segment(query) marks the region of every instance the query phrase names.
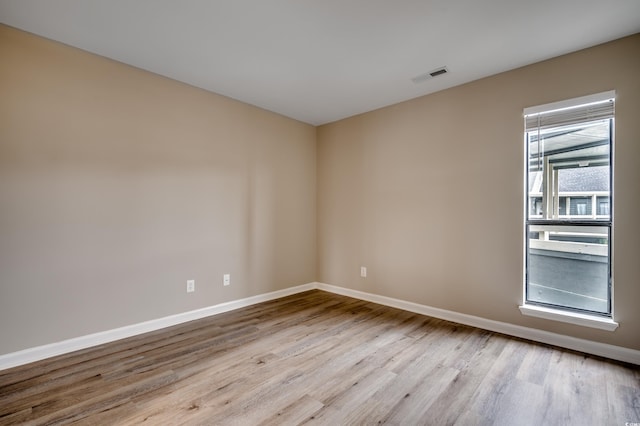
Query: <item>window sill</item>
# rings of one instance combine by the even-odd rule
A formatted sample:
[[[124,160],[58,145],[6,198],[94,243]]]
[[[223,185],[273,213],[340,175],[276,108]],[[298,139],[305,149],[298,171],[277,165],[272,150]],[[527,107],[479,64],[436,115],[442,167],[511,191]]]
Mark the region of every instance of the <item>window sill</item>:
[[[618,323],[609,318],[605,318],[584,314],[570,312],[532,305],[522,305],[518,307],[523,315],[536,317],[588,327],[610,331],[614,331],[619,325]]]

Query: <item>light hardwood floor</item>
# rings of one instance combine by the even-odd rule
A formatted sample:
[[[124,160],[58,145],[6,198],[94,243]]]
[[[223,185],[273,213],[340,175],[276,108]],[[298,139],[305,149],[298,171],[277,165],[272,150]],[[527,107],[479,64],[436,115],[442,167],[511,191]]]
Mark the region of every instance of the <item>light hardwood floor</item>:
[[[0,424],[66,424],[119,425],[138,424],[169,425],[187,424],[284,425],[295,424],[500,425],[623,425],[627,422],[640,422],[640,368],[551,347],[337,295],[315,290],[89,349],[0,372]]]

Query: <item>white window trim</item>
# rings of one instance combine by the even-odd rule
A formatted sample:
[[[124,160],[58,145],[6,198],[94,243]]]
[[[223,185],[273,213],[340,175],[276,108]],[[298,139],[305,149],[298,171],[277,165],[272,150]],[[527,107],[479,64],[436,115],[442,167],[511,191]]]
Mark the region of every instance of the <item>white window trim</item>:
[[[618,328],[619,323],[613,320],[613,312],[611,312],[611,317],[602,317],[585,313],[581,313],[556,309],[538,305],[527,304],[525,299],[519,307],[522,315],[534,317],[566,323],[609,331],[614,331]],[[599,93],[531,107],[524,108],[523,113],[524,117],[571,108],[581,105],[593,103],[598,103],[614,99],[616,98],[616,90],[612,90]],[[523,287],[523,294],[526,294],[526,278]],[[530,209],[528,196],[525,209]],[[525,218],[530,210],[525,210]],[[613,300],[613,289],[610,296]],[[525,193],[529,190],[525,187]],[[523,253],[525,257],[527,253]],[[525,169],[525,176],[527,172]]]
[[[612,319],[598,316],[572,312],[549,308],[536,305],[525,304],[518,306],[523,315],[535,317],[583,326],[593,328],[609,331],[616,330],[619,324]]]

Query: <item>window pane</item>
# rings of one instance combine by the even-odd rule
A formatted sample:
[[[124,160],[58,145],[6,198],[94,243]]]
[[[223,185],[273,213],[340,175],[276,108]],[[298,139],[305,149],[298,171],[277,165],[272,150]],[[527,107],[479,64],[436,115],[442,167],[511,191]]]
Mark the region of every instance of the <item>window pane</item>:
[[[576,216],[574,215],[582,216],[591,214],[590,207],[591,199],[584,197],[572,197],[571,202],[570,215]]]
[[[610,195],[610,119],[544,129],[527,133],[529,157],[528,162],[528,184],[530,205],[528,218],[557,219],[561,216],[571,216],[579,219],[596,218],[603,219],[609,217],[609,209],[606,202]]]
[[[525,123],[527,202],[525,226],[526,258],[525,302],[561,309],[611,316],[611,265],[609,256],[612,224],[611,218],[612,206],[611,188],[612,174],[611,155],[614,102],[610,92],[588,97],[525,109]],[[587,102],[582,104],[572,102]]]
[[[559,210],[559,215],[562,216],[567,215],[567,211],[566,207],[567,203],[567,197],[560,197]]]
[[[597,206],[598,212],[597,210],[597,215],[602,216],[608,216],[610,215],[610,211],[609,206],[610,201],[608,196],[604,197],[597,197]]]
[[[531,197],[530,200],[530,216],[541,216],[542,212],[542,198],[540,197]]]
[[[596,312],[605,314],[609,312],[609,226],[571,226],[529,225],[527,234],[529,238],[528,244],[527,279],[528,277],[527,301]]]

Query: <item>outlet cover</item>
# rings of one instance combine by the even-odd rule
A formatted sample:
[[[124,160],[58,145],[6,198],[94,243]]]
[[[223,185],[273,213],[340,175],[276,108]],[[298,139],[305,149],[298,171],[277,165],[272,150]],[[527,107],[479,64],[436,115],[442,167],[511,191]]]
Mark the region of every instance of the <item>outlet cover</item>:
[[[366,279],[367,275],[367,268],[363,266],[360,269],[360,275],[361,277],[365,277]]]
[[[230,285],[230,274],[224,274],[223,277],[223,285],[226,286]]]
[[[196,291],[195,290],[195,280],[187,280],[187,291],[188,293]]]

